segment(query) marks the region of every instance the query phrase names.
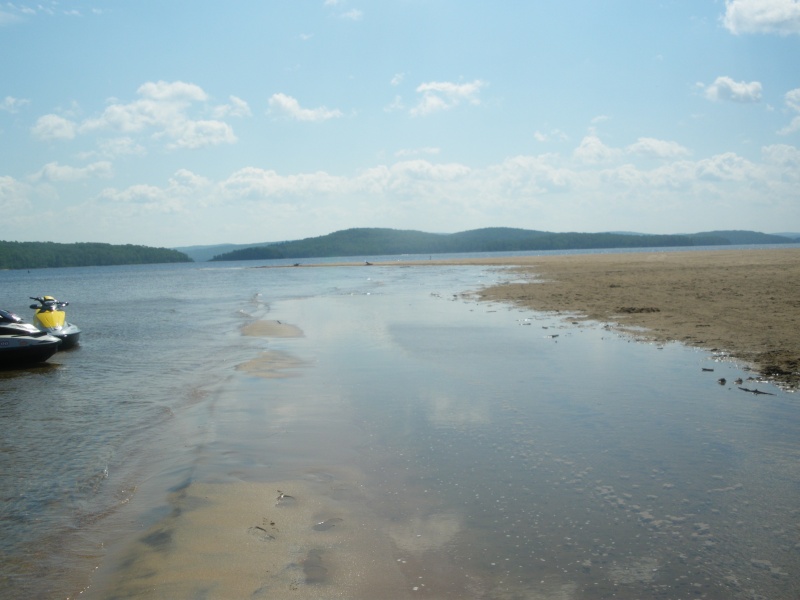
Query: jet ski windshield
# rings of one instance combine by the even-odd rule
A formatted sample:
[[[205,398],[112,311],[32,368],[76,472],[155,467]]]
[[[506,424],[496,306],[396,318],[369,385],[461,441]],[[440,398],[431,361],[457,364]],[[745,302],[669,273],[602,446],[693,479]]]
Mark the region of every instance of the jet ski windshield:
[[[15,314],[9,311],[0,308],[0,322],[15,323],[21,323],[22,319]]]

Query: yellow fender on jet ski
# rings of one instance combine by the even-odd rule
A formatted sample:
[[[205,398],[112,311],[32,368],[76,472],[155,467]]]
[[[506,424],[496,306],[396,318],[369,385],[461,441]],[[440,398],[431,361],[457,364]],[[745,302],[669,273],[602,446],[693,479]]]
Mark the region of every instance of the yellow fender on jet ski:
[[[34,315],[34,324],[46,329],[53,328],[59,328],[63,327],[66,321],[66,311],[60,310],[61,306],[65,306],[69,303],[59,303],[53,296],[43,296],[41,306],[31,305],[31,308],[37,309]]]

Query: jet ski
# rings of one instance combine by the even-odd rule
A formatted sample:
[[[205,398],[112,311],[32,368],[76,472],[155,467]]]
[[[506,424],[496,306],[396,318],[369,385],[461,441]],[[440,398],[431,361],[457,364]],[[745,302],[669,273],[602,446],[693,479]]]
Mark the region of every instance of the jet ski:
[[[45,361],[51,357],[58,349],[61,343],[60,339],[41,331],[31,324],[26,323],[17,315],[9,311],[0,309],[0,368],[7,368],[27,365]]]
[[[81,331],[77,326],[66,321],[66,312],[62,309],[70,303],[59,301],[51,296],[29,297],[39,303],[33,304],[29,307],[35,310],[33,323],[36,328],[60,339],[61,343],[59,350],[73,347],[78,343]]]

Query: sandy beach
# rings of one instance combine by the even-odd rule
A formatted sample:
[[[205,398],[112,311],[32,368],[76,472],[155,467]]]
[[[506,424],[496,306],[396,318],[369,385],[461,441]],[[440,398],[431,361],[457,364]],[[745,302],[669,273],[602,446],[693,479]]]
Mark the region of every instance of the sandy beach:
[[[528,281],[494,286],[478,292],[483,300],[509,302],[537,310],[563,313],[569,319],[587,319],[610,324],[639,338],[661,341],[679,341],[688,345],[726,352],[777,383],[794,388],[800,384],[800,250],[796,249],[737,250],[602,254],[507,258],[465,262],[517,266],[520,277]]]
[[[376,263],[382,265],[416,265],[467,264],[515,267],[522,281],[494,286],[479,291],[478,296],[484,301],[506,302],[540,311],[559,313],[572,320],[589,320],[606,323],[637,338],[662,342],[673,341],[724,353],[752,368],[765,378],[792,389],[800,386],[800,248],[774,249],[652,252],[504,257]]]
[[[478,291],[481,300],[511,303],[540,311],[560,313],[571,320],[591,320],[609,324],[638,338],[664,342],[673,341],[726,353],[751,367],[761,375],[781,385],[794,389],[800,386],[800,248],[774,249],[653,252],[479,258],[373,263],[382,266],[433,266],[445,264],[495,265],[515,268],[524,281],[494,286]],[[299,267],[346,266],[354,263],[300,264]]]

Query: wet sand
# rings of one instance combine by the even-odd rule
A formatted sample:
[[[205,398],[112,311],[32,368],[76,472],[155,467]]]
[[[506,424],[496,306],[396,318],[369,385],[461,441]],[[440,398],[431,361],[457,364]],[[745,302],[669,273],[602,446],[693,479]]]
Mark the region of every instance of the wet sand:
[[[301,330],[294,325],[285,323],[278,320],[258,320],[243,326],[242,331],[243,335],[255,337],[268,337],[287,338],[300,337],[303,335]]]
[[[87,598],[280,598],[408,599],[418,596],[417,591],[438,586],[457,590],[456,597],[464,597],[463,585],[453,583],[454,573],[440,567],[436,576],[410,578],[407,571],[424,563],[421,557],[446,545],[460,528],[457,517],[447,513],[428,515],[425,519],[388,517],[370,508],[382,504],[364,485],[367,474],[352,464],[339,464],[335,451],[325,452],[322,431],[313,433],[314,425],[321,423],[339,446],[344,438],[353,443],[358,431],[342,436],[338,407],[318,404],[315,398],[297,398],[292,404],[310,406],[313,415],[294,420],[287,431],[278,423],[264,424],[265,438],[280,430],[278,445],[289,455],[304,447],[320,453],[329,463],[323,468],[304,468],[294,473],[294,478],[264,483],[223,476],[211,482],[191,481],[172,490],[162,511],[168,514],[141,533],[131,545],[124,545],[115,561],[121,568],[95,574],[95,583],[81,594]],[[268,379],[290,378],[311,365],[286,352],[269,350],[236,368],[248,375]],[[240,328],[243,335],[268,339],[305,337],[302,328],[279,321],[256,320]],[[418,508],[426,503],[413,497],[405,502]]]
[[[482,300],[508,302],[536,310],[560,313],[573,320],[591,320],[610,324],[639,338],[660,341],[678,341],[688,345],[728,353],[733,358],[750,365],[766,378],[795,389],[800,385],[800,249],[774,249],[656,252],[491,258],[447,261],[458,264],[493,264],[517,267],[521,282],[493,286],[478,292]],[[438,261],[421,261],[413,264],[433,265]]]
[[[393,558],[393,547],[379,533],[378,524],[370,517],[352,512],[353,502],[343,501],[357,489],[356,475],[343,472],[335,475],[307,473],[306,479],[263,484],[243,482],[195,483],[173,493],[169,499],[173,515],[152,526],[129,550],[124,571],[107,583],[116,598],[319,598],[321,593],[330,598],[407,598],[406,592],[383,593],[387,590],[404,590],[404,579]]]

